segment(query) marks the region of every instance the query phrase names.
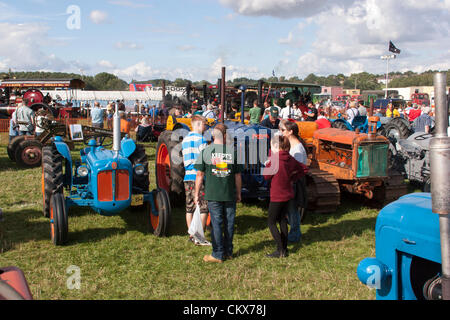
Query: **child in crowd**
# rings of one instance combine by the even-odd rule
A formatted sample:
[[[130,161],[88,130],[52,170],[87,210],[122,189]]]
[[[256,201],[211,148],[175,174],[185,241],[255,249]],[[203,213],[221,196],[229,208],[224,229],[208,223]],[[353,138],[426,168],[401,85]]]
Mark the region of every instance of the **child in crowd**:
[[[266,180],[271,180],[270,200],[268,216],[268,226],[277,246],[277,250],[266,256],[272,258],[279,258],[288,256],[287,244],[288,240],[287,216],[289,208],[289,201],[294,198],[294,192],[293,183],[297,181],[308,173],[308,168],[303,164],[299,162],[289,154],[290,148],[290,143],[287,137],[276,135],[271,142],[271,150],[272,154],[266,164],[263,175]],[[280,225],[280,231],[278,230],[277,223]]]

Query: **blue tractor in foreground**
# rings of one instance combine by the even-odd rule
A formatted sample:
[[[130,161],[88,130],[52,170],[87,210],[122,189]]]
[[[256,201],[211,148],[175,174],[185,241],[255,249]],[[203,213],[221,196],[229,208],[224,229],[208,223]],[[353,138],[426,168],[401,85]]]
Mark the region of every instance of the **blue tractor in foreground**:
[[[43,215],[50,218],[51,236],[54,245],[64,245],[68,239],[68,230],[69,210],[73,207],[87,207],[104,216],[113,216],[131,207],[144,209],[148,217],[150,228],[156,236],[163,236],[167,234],[171,211],[169,198],[165,190],[159,189],[149,192],[149,183],[148,160],[143,145],[136,145],[134,141],[126,136],[122,139],[120,131],[120,120],[119,113],[117,107],[114,119],[113,150],[106,150],[104,144],[105,138],[84,140],[81,128],[71,128],[71,135],[84,142],[87,146],[80,151],[81,160],[73,162],[69,147],[62,138],[56,135],[48,145],[43,148],[42,171]]]
[[[377,218],[375,233],[376,237],[376,258],[367,258],[361,261],[357,269],[357,274],[360,281],[371,288],[376,288],[376,299],[397,300],[450,300],[450,160],[450,139],[447,133],[449,123],[446,91],[446,73],[437,73],[435,77],[436,115],[436,128],[430,144],[431,180],[431,193],[416,193],[407,195],[383,208]]]

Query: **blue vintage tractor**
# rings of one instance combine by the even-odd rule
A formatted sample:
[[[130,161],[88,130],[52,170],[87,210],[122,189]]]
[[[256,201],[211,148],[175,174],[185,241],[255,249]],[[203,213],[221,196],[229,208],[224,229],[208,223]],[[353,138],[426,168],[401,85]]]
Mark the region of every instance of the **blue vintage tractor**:
[[[145,209],[151,229],[156,236],[166,236],[170,219],[171,207],[166,190],[159,189],[149,192],[148,160],[143,146],[135,144],[133,140],[127,137],[121,138],[119,113],[117,109],[114,121],[113,149],[108,151],[103,143],[106,139],[90,139],[85,141],[86,147],[80,151],[80,160],[74,162],[68,146],[61,137],[54,137],[49,145],[43,147],[42,170],[43,211],[45,216],[50,218],[51,232],[51,238],[55,245],[61,245],[66,243],[68,239],[68,221],[70,208],[77,206],[90,208],[99,214],[105,216],[113,216],[131,207],[135,208],[140,207]],[[82,134],[79,130],[75,135],[82,140]]]
[[[450,300],[450,168],[449,164],[450,156],[450,139],[447,134],[448,124],[448,115],[447,98],[445,94],[446,78],[445,73],[435,74],[436,118],[436,129],[430,144],[431,178],[431,193],[421,193],[409,194],[383,208],[377,218],[375,233],[376,239],[376,257],[362,260],[357,269],[358,278],[363,284],[376,289],[376,299],[397,300]]]

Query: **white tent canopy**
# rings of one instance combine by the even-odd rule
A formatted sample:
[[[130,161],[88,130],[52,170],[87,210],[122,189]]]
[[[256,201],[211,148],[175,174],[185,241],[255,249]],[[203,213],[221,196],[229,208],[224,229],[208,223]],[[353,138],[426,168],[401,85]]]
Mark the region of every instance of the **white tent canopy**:
[[[73,90],[49,90],[41,92],[45,95],[49,94],[54,100],[73,101],[115,101],[119,100],[128,101],[136,101],[161,100],[161,97],[157,97],[149,94],[151,92],[141,91],[95,91]]]

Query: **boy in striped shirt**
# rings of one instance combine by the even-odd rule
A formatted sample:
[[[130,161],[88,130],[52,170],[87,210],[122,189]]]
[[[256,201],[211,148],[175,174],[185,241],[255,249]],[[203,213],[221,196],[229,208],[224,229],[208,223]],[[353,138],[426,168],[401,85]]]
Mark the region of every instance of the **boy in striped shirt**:
[[[184,181],[186,200],[186,221],[188,229],[192,221],[193,215],[197,206],[194,201],[195,183],[197,171],[194,166],[200,154],[207,146],[207,142],[202,135],[206,128],[206,119],[199,115],[192,115],[192,131],[182,140],[182,151],[185,170],[185,176]],[[204,199],[204,185],[202,185],[199,202],[201,217],[203,228],[205,230],[207,218],[209,212],[206,201]],[[191,235],[190,239],[192,242],[196,242]],[[201,245],[201,243],[196,243],[197,245]]]

